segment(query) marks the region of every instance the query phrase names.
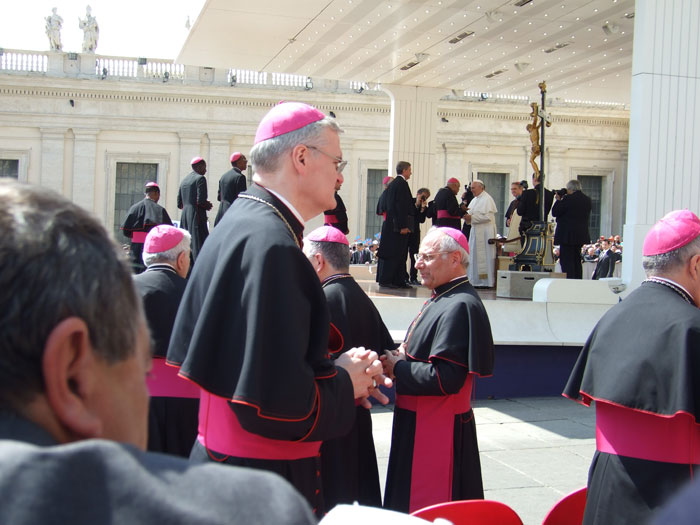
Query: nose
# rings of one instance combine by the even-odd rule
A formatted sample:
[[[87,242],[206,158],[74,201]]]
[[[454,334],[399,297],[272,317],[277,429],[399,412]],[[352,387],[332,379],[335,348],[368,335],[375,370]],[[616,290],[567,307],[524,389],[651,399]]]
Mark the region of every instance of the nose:
[[[425,267],[425,263],[423,259],[422,258],[415,261],[415,268],[418,269]]]

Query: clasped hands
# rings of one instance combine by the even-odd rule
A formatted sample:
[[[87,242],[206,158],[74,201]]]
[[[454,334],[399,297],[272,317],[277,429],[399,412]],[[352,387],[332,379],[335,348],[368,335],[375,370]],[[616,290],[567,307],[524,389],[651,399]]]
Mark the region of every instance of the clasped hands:
[[[383,365],[383,372],[385,375],[393,380],[395,379],[394,368],[397,362],[406,360],[406,356],[405,343],[402,343],[397,350],[385,350],[383,355],[380,358]]]
[[[368,398],[371,396],[378,400],[381,404],[388,404],[389,398],[378,389],[379,384],[390,388],[393,384],[392,380],[385,376],[382,372],[383,366],[376,352],[368,350],[363,347],[356,347],[349,350],[338,357],[335,361],[335,365],[341,367],[347,371],[353,384],[354,393],[354,397],[361,400],[361,404],[364,408],[371,409],[371,404]]]

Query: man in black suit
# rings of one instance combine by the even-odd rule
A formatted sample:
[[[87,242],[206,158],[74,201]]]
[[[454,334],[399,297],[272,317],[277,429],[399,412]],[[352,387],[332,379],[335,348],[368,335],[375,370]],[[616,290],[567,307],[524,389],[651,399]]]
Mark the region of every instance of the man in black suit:
[[[601,252],[595,269],[592,278],[593,280],[597,280],[601,278],[612,277],[615,269],[615,264],[618,259],[618,255],[609,249],[611,245],[607,239],[603,239],[601,242]]]
[[[411,164],[405,161],[400,161],[396,168],[397,175],[389,185],[386,191],[386,224],[383,230],[379,252],[379,257],[384,260],[382,267],[378,274],[378,281],[380,286],[388,288],[411,288],[406,282],[406,261],[408,253],[408,238],[411,231],[413,218],[411,208],[414,204],[414,200],[407,182],[412,173]]]
[[[566,185],[566,194],[561,196],[558,192],[555,196],[556,201],[552,209],[552,215],[558,220],[553,244],[560,246],[560,260],[562,271],[567,274],[567,279],[582,279],[581,249],[584,244],[590,241],[588,226],[592,206],[590,198],[581,191],[581,183],[577,180],[570,180]]]
[[[247,167],[247,158],[240,152],[234,152],[230,158],[232,169],[223,174],[219,182],[219,186],[217,198],[221,203],[217,212],[214,225],[216,226],[220,221],[224,214],[236,199],[240,193],[246,191],[247,187],[245,174],[243,173]]]
[[[524,191],[520,197],[516,212],[522,217],[519,229],[521,235],[530,228],[533,222],[538,221],[546,221],[554,200],[554,192],[545,188],[544,192],[545,196],[545,208],[544,217],[540,217],[540,182],[534,173],[532,177],[533,184],[533,188]]]
[[[417,280],[418,274],[415,264],[416,256],[418,252],[420,244],[420,224],[424,223],[427,215],[427,200],[430,196],[430,190],[427,188],[420,188],[416,193],[415,208],[412,210],[413,214],[413,227],[409,237],[408,247],[410,267],[409,278],[409,284],[416,285],[420,285],[420,282]]]

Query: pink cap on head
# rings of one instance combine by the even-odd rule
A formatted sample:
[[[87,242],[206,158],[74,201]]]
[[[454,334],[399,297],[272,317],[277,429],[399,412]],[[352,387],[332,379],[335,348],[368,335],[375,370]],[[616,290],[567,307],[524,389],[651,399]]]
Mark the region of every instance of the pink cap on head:
[[[325,115],[317,109],[307,104],[296,102],[280,102],[267,113],[258,126],[254,142],[254,144],[300,129],[307,125],[324,119]]]
[[[385,185],[392,181],[393,180],[392,177],[388,176],[385,176],[383,179],[382,184]]]
[[[231,155],[230,160],[231,164],[232,163],[237,161],[241,156],[242,155],[241,152],[235,152]]]
[[[459,180],[453,177],[447,180],[447,184],[459,184]]]
[[[468,241],[464,234],[459,230],[449,227],[438,227],[437,230],[451,237],[464,249],[469,253],[469,246]]]
[[[194,157],[191,161],[191,165],[193,166],[199,163],[204,161],[205,160],[201,157],[197,156],[198,157]]]
[[[145,185],[146,188],[154,188],[159,189],[159,187],[157,183],[152,181],[151,182],[147,182]]]
[[[700,219],[692,212],[688,210],[677,210],[669,213],[654,224],[646,236],[643,245],[643,256],[652,256],[667,253],[682,247],[686,245],[700,235]]]
[[[150,230],[145,240],[143,250],[147,253],[160,253],[172,249],[180,243],[184,236],[183,231],[173,226],[167,225],[158,225]]]
[[[313,230],[306,238],[307,240],[317,242],[331,242],[340,243],[346,245],[350,245],[345,235],[341,231],[334,227],[325,225]]]

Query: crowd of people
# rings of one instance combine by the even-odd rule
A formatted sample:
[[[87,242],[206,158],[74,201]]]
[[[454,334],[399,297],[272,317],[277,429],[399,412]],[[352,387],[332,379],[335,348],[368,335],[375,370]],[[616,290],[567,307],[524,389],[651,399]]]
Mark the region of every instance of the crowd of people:
[[[491,282],[487,252],[496,208],[480,180],[470,182],[471,200],[456,202],[460,181],[451,178],[429,203],[430,191],[422,187],[413,198],[408,185],[412,165],[402,161],[379,202],[386,217],[379,253],[380,285],[403,286],[407,281],[405,262],[409,252],[423,285],[433,292],[396,345],[376,308],[349,273],[347,218],[337,193],[344,180],[338,123],[310,105],[286,101],[273,107],[260,122],[250,156],[255,167],[254,184],[233,196],[219,190],[230,205],[208,237],[198,228],[208,209],[204,160],[196,157],[178,195],[188,229],[173,227],[157,207],[157,185],[150,184],[134,215],[150,218],[124,226],[139,249],[144,270],[134,276],[122,252],[96,218],[52,191],[12,181],[0,181],[0,255],[0,520],[10,523],[83,523],[122,522],[311,524],[336,505],[353,502],[407,513],[435,503],[484,497],[472,397],[475,378],[494,373],[494,345],[488,314],[474,284]],[[685,210],[672,212],[656,223],[644,240],[643,263],[648,280],[601,318],[582,350],[563,394],[586,405],[596,401],[597,450],[590,471],[584,523],[644,523],[694,476],[700,448],[695,339],[700,337],[700,218]],[[373,440],[369,397],[387,404],[386,387],[396,391],[390,455],[383,502]],[[535,183],[512,208],[520,210],[520,227],[540,218],[529,207],[538,200]],[[571,183],[554,204],[558,221],[571,211],[559,204],[581,190]],[[304,235],[305,222],[326,210],[327,224]],[[411,248],[421,218],[433,218],[434,226]],[[238,152],[230,156],[234,171],[248,160]],[[698,483],[670,513],[694,500]],[[563,234],[562,246],[576,246],[579,238]],[[599,262],[605,258],[608,239],[601,239]]]

